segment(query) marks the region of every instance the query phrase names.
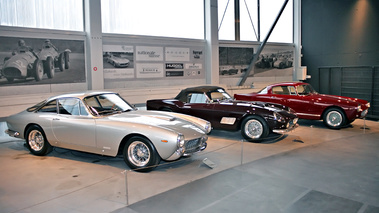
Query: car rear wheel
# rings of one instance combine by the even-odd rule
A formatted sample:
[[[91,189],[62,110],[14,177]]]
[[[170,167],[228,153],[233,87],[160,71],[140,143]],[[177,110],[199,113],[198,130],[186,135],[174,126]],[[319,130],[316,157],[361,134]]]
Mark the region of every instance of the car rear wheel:
[[[69,69],[70,67],[69,52],[64,52],[64,60],[65,64],[64,67],[65,69]]]
[[[58,59],[58,67],[60,71],[64,71],[65,67],[65,55],[64,53],[60,53]]]
[[[150,171],[157,167],[160,161],[160,158],[151,142],[147,138],[136,136],[129,139],[124,148],[123,153],[124,160],[129,167],[134,170],[141,172],[145,172]]]
[[[47,140],[45,135],[43,131],[39,126],[35,125],[29,127],[26,133],[26,145],[32,154],[39,156],[42,156],[47,154],[52,151],[52,147]]]
[[[331,108],[326,110],[323,116],[323,121],[325,125],[329,128],[334,129],[340,129],[346,122],[346,117],[344,113],[341,109],[335,108]]]
[[[53,78],[55,73],[54,66],[54,61],[52,57],[50,55],[46,60],[44,64],[44,69],[49,79]]]
[[[246,118],[242,121],[241,128],[241,133],[244,138],[249,141],[257,141],[263,138],[267,137],[267,136],[269,132],[268,126],[265,120],[262,118],[258,116],[250,116]]]
[[[34,63],[33,70],[35,80],[38,81],[42,80],[44,74],[44,70],[42,61],[38,59],[36,59]]]

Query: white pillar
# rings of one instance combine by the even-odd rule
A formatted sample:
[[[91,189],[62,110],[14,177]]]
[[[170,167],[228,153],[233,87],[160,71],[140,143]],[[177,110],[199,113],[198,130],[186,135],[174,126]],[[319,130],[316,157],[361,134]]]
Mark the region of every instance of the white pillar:
[[[293,16],[294,24],[294,32],[293,37],[295,46],[294,61],[293,68],[294,66],[293,80],[296,81],[301,80],[305,80],[306,78],[306,73],[303,72],[304,68],[304,67],[301,66],[301,60],[302,56],[301,49],[302,49],[301,42],[301,0],[294,0],[293,10],[294,18]]]
[[[85,48],[86,62],[86,66],[87,84],[89,90],[100,90],[104,89],[103,67],[102,38],[101,13],[101,0],[84,0],[85,16],[85,21],[86,43]]]
[[[218,29],[218,9],[217,0],[204,0],[204,9],[205,27],[206,53],[205,61],[206,81],[207,84],[215,85],[219,85],[219,52]]]

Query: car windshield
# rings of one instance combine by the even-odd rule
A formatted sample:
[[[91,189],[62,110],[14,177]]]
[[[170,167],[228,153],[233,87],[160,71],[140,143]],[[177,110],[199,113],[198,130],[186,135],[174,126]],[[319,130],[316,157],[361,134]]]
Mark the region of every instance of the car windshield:
[[[110,94],[101,94],[93,96],[90,96],[83,99],[84,102],[88,107],[93,115],[104,115],[118,113],[130,111],[135,110],[130,104],[123,99],[117,94],[112,93]]]
[[[305,84],[297,86],[297,91],[299,95],[304,95],[317,94],[317,92],[313,89],[311,85],[307,84]]]
[[[211,92],[210,95],[210,99],[213,101],[226,101],[233,100],[233,99],[227,92],[222,89],[217,89],[217,91]]]

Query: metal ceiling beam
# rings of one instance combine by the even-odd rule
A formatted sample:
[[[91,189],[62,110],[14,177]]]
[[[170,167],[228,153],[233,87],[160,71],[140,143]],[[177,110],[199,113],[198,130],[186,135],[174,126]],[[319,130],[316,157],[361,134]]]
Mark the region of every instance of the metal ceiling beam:
[[[238,86],[242,86],[246,81],[247,78],[252,70],[254,71],[255,66],[254,65],[262,51],[267,42],[280,17],[284,10],[289,0],[285,0],[285,1],[275,20],[268,33],[263,41],[260,45],[250,64],[249,65],[247,70],[244,75],[241,79]]]

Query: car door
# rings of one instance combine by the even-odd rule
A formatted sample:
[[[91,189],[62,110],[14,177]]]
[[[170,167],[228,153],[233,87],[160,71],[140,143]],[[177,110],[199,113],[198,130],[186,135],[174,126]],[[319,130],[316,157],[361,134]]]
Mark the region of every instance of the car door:
[[[296,111],[298,113],[305,113],[303,112],[307,110],[303,107],[308,103],[304,100],[303,101],[303,97],[298,95],[294,86],[286,86],[285,94],[282,95],[282,99],[281,104],[289,107]]]
[[[85,109],[83,104],[80,99],[74,98],[65,98],[63,99],[59,99],[57,103],[58,109],[58,113],[52,120],[52,129],[56,139],[61,146],[68,148],[72,146],[91,147],[96,147],[96,124],[95,120]]]
[[[187,99],[182,108],[181,109],[180,113],[188,114],[197,117],[207,120],[212,123],[213,119],[213,108],[214,106],[208,98],[205,93],[188,93],[187,95],[186,93]]]
[[[265,99],[262,99],[261,97],[261,101],[268,102],[276,103],[284,105],[286,105],[286,100],[290,93],[287,86],[273,86],[267,95],[265,95]]]

